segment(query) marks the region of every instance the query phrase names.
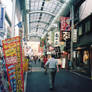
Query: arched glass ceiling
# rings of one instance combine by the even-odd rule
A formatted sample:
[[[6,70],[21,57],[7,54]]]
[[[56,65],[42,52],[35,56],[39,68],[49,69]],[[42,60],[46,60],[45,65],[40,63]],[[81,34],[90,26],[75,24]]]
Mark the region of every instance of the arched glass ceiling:
[[[62,7],[62,4],[65,2],[63,1],[65,0],[29,0],[29,35],[32,36],[36,36],[36,35],[41,37],[46,31],[46,30],[51,23],[54,18]],[[64,2],[62,2],[60,1],[62,1]]]

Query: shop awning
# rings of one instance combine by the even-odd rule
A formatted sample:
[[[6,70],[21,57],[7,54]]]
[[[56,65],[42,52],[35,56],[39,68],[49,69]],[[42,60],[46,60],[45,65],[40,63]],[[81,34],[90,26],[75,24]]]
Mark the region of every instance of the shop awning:
[[[82,37],[80,39],[77,45],[77,47],[83,47],[88,46],[92,44],[92,34],[88,34],[90,35],[85,35]]]

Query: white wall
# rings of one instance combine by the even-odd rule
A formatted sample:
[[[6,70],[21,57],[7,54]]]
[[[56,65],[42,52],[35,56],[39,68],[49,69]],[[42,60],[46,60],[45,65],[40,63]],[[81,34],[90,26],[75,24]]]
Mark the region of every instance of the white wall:
[[[6,11],[9,18],[12,24],[12,0],[1,0],[2,3],[5,8],[5,12]],[[16,25],[15,27],[15,36],[18,36],[19,34],[19,29]],[[17,16],[15,14],[15,25],[18,24],[19,21],[18,20]],[[7,24],[5,21],[5,25],[7,25],[8,21]]]
[[[34,42],[30,41],[32,42],[29,41],[27,44],[27,46],[30,46],[32,48],[34,55],[38,55],[38,51],[40,43],[41,42]]]
[[[15,26],[15,36],[18,36],[19,34],[19,30],[18,26]],[[17,16],[15,16],[15,25],[19,23],[18,20]]]
[[[80,7],[79,12],[80,22],[82,20],[92,13],[92,0],[86,0]]]
[[[4,7],[5,5],[5,9],[11,21],[12,21],[12,1],[10,0],[1,0],[1,1],[3,5]]]

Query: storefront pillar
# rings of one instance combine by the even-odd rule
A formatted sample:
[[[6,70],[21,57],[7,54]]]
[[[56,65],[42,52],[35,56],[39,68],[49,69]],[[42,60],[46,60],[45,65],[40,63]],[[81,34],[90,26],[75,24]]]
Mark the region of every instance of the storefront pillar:
[[[90,49],[90,63],[91,75],[91,81],[92,79],[92,46]]]

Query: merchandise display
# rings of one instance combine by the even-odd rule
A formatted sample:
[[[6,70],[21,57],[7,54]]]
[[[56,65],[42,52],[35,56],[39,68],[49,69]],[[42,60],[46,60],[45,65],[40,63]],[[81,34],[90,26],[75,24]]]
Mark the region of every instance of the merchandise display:
[[[3,57],[0,55],[0,92],[9,92],[8,87],[8,83],[7,76],[6,69]],[[1,52],[0,51],[0,53],[1,53]]]
[[[23,56],[26,55],[24,53],[24,49],[22,53],[23,66],[23,72],[27,72],[28,70],[28,61],[26,57],[27,56]]]

